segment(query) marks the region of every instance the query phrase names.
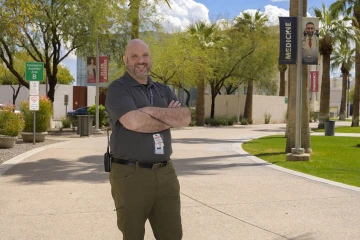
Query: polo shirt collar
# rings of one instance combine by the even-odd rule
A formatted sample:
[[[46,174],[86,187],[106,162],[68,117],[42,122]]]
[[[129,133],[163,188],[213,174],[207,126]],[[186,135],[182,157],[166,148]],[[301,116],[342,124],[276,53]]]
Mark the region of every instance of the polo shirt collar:
[[[131,86],[136,87],[141,85],[143,84],[141,84],[137,81],[126,71],[124,75],[125,77],[129,82]],[[153,81],[149,75],[148,77],[148,86],[147,86],[148,88],[152,86],[153,85]]]

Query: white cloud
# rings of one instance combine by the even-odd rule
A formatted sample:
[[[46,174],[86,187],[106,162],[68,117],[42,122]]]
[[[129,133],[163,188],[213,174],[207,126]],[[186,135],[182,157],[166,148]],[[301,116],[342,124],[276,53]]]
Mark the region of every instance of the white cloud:
[[[271,2],[289,2],[291,0],[271,0]]]
[[[197,21],[201,21],[210,22],[209,17],[209,11],[205,5],[196,2],[192,0],[170,0],[171,10],[168,6],[164,1],[161,2],[156,5],[157,11],[159,14],[164,20],[161,21],[163,26],[168,30],[175,29],[185,30],[189,24],[193,23]]]
[[[271,5],[267,5],[263,8],[265,8],[265,11],[263,12],[260,11],[260,13],[264,14],[268,17],[269,21],[269,25],[278,25],[279,23],[279,17],[285,17],[289,16],[289,11],[279,7]],[[253,9],[250,9],[243,11],[252,15],[256,15],[254,14],[259,10]],[[241,11],[240,14],[237,16],[241,16],[242,15]]]

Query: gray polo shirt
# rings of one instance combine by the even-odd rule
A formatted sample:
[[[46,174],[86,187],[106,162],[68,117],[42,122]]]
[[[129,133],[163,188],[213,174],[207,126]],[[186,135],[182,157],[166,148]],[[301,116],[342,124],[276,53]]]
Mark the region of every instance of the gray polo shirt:
[[[108,114],[108,119],[112,129],[110,141],[110,146],[114,157],[129,160],[133,160],[143,162],[157,162],[168,161],[172,152],[170,129],[159,132],[151,133],[141,133],[133,131],[127,129],[119,122],[119,118],[128,112],[142,107],[151,106],[167,108],[169,104],[172,100],[178,101],[176,96],[169,87],[163,84],[154,81],[149,77],[147,86],[141,84],[134,79],[126,72],[124,76],[112,82],[107,89],[105,108]],[[159,150],[159,135],[163,144],[163,148]]]

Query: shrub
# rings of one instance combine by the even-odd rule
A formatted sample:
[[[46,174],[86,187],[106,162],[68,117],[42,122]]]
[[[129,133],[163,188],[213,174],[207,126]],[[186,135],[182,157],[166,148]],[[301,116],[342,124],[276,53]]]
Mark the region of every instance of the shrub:
[[[265,124],[269,124],[271,119],[271,114],[269,113],[265,113],[264,116],[264,120]]]
[[[62,128],[69,128],[71,127],[71,123],[72,121],[70,117],[66,117],[61,119],[62,124]]]
[[[235,117],[226,117],[222,116],[220,117],[214,117],[213,119],[209,118],[205,118],[205,125],[216,126],[230,126],[234,124],[237,120],[237,118]]]
[[[18,136],[23,129],[25,124],[23,118],[22,114],[16,113],[14,111],[14,106],[10,105],[9,106],[5,106],[0,112],[0,135],[2,135],[14,137]]]
[[[107,114],[104,106],[100,104],[99,107],[99,127],[104,126],[108,126],[109,124],[107,118]],[[94,117],[93,122],[95,126],[96,120],[96,105],[94,104],[88,108],[88,113],[89,115],[93,115]]]
[[[46,97],[42,96],[39,101],[39,109],[36,113],[36,132],[44,132],[48,131],[50,122],[52,115],[52,104],[50,100]],[[33,111],[30,111],[29,106],[29,101],[23,101],[20,105],[20,110],[23,114],[25,122],[24,132],[33,132]]]

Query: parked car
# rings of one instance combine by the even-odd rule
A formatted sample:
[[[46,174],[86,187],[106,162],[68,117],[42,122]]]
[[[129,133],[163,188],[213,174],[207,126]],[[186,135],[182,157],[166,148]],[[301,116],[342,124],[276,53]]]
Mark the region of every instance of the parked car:
[[[75,110],[72,110],[68,111],[67,115],[70,117],[75,118],[76,118],[77,115],[88,115],[88,108],[90,107],[86,106],[84,107],[82,107]]]

